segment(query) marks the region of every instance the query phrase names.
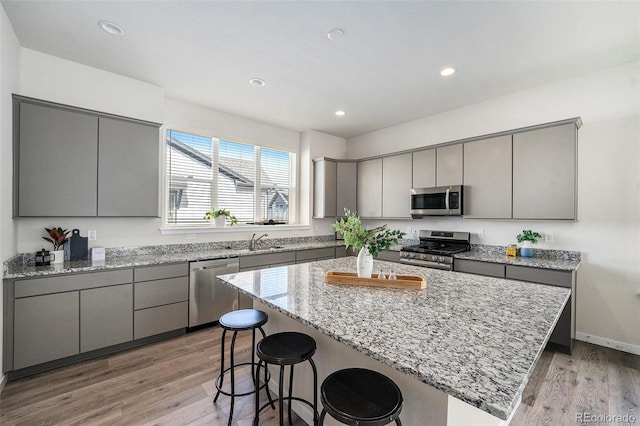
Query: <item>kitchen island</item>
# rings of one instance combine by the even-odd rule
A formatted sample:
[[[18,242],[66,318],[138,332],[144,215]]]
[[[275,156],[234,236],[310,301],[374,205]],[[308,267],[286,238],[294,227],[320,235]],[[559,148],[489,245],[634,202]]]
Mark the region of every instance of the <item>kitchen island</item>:
[[[401,417],[405,425],[503,424],[507,422],[519,403],[521,394],[570,294],[570,289],[375,261],[373,270],[394,269],[398,274],[425,275],[428,287],[423,290],[412,290],[328,284],[324,282],[325,271],[355,271],[355,258],[344,258],[226,275],[218,278],[254,298],[254,306],[269,312],[268,332],[296,329],[311,334],[318,342],[318,351],[315,356],[320,381],[337,369],[355,365],[376,369],[396,381],[403,392],[405,403]],[[312,393],[304,369],[297,369],[295,389]],[[301,407],[296,411],[307,421],[312,417]]]

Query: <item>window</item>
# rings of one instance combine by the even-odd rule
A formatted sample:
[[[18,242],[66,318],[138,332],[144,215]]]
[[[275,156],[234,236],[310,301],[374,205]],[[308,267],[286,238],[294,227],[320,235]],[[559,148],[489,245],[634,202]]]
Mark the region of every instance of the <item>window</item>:
[[[217,209],[228,209],[237,219],[239,223],[293,223],[295,184],[295,153],[171,130],[167,130],[166,153],[166,172],[167,182],[166,200],[167,204],[165,221],[167,226],[193,226],[210,224],[203,217],[206,211]]]

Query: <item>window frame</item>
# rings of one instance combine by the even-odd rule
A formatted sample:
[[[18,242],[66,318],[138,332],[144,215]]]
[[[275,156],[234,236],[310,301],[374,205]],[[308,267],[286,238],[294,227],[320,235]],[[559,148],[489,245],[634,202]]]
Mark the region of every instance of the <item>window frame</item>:
[[[300,153],[276,146],[260,144],[240,138],[213,134],[212,132],[171,125],[162,127],[163,137],[163,145],[161,159],[162,180],[161,191],[161,234],[176,234],[187,233],[187,239],[195,239],[195,235],[190,234],[217,232],[234,232],[267,228],[279,230],[302,229],[309,229],[311,225],[298,223],[298,187],[300,168]],[[215,226],[213,222],[197,224],[176,224],[170,223],[170,208],[169,204],[170,192],[170,183],[171,177],[167,166],[169,145],[166,141],[170,131],[190,134],[211,139],[213,144],[212,170],[217,170],[219,166],[219,140],[252,146],[256,152],[256,173],[254,187],[254,220],[260,210],[261,192],[263,188],[270,188],[274,185],[262,185],[260,178],[260,155],[261,149],[268,149],[289,153],[289,166],[295,168],[289,175],[290,183],[288,188],[289,194],[288,223],[275,225],[237,223],[237,225],[220,228]],[[218,198],[217,186],[219,179],[219,173],[212,173],[212,179],[206,181],[211,183],[211,209],[217,208]],[[266,212],[261,212],[262,216],[266,217]]]

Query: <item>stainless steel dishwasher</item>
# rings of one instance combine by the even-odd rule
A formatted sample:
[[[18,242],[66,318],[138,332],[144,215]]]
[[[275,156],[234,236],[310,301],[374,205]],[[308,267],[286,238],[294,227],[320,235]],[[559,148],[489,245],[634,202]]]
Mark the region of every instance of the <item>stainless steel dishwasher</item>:
[[[218,281],[216,276],[239,272],[239,262],[238,257],[230,258],[190,262],[189,289],[189,328],[212,323],[219,320],[220,316],[230,311],[238,309],[238,290]]]

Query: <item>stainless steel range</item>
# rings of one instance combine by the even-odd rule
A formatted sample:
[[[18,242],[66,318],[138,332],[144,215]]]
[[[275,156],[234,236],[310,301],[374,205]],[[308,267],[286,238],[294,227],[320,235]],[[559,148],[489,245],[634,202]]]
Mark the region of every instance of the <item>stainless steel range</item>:
[[[453,254],[470,250],[470,232],[455,232],[441,231],[421,230],[419,233],[420,244],[412,246],[405,246],[401,249],[400,260],[403,263],[446,270],[453,270]]]

